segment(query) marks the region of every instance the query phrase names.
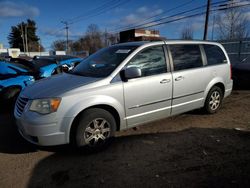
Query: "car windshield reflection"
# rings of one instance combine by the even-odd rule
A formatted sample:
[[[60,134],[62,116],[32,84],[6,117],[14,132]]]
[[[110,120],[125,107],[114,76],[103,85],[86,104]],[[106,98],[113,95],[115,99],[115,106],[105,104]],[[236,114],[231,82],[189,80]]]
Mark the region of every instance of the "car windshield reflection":
[[[106,77],[112,73],[115,69],[116,67],[120,65],[123,60],[137,48],[137,46],[133,46],[129,45],[130,46],[124,46],[121,45],[117,46],[113,46],[106,48],[103,49],[83,60],[75,69],[68,73],[72,74],[90,77]]]

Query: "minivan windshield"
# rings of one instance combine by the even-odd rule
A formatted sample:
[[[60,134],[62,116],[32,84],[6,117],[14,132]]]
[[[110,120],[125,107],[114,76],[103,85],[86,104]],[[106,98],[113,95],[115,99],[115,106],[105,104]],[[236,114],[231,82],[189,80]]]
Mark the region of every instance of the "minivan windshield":
[[[138,46],[126,45],[128,46],[117,45],[113,46],[102,49],[85,59],[69,73],[88,77],[106,77],[112,73],[128,55],[132,53]]]

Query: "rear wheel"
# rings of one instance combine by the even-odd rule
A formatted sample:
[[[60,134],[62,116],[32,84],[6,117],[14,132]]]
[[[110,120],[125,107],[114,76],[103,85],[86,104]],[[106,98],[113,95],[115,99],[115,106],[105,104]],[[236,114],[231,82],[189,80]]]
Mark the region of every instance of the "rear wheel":
[[[111,113],[103,109],[95,108],[91,109],[89,109],[83,113],[76,129],[75,140],[76,138],[76,146],[79,147],[86,146],[91,149],[97,149],[102,148],[108,144],[110,140],[114,135],[116,124],[115,120]]]
[[[220,87],[216,86],[214,86],[209,92],[206,99],[204,109],[206,113],[212,114],[217,112],[220,108],[222,104],[223,97],[223,93]]]

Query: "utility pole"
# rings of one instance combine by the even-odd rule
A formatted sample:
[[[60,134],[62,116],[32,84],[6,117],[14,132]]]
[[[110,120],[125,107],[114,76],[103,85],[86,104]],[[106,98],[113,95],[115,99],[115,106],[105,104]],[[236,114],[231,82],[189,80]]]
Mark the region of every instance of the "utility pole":
[[[69,27],[68,26],[68,22],[66,21],[61,21],[61,23],[65,24],[66,34],[66,54],[68,51],[68,46],[69,48],[68,43],[69,45],[68,36],[68,31]]]
[[[108,37],[107,34],[108,36],[107,29],[105,27],[105,35],[104,33],[105,39],[105,47],[109,46],[108,45],[108,39],[107,41]]]
[[[26,52],[25,46],[24,37],[23,26],[23,22],[21,25],[21,35],[23,43],[23,51]]]
[[[206,40],[207,39],[207,35],[208,25],[209,19],[210,5],[210,0],[208,0],[207,3],[206,18],[205,18],[204,33],[203,40]]]
[[[27,33],[27,29],[28,25],[25,25],[25,36],[26,46],[26,50],[27,54],[29,51],[28,44]]]
[[[40,55],[41,57],[41,39],[39,39],[38,43],[38,47]]]
[[[215,15],[213,15],[213,19],[212,30],[212,36],[211,37],[213,41],[214,38],[214,31],[215,19]]]

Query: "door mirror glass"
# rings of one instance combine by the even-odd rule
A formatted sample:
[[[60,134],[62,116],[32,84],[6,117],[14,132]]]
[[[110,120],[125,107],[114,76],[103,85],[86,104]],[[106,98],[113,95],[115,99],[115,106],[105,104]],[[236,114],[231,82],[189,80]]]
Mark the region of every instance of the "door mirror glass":
[[[137,67],[130,67],[124,70],[124,75],[125,79],[129,79],[141,77],[142,75],[141,69]]]

